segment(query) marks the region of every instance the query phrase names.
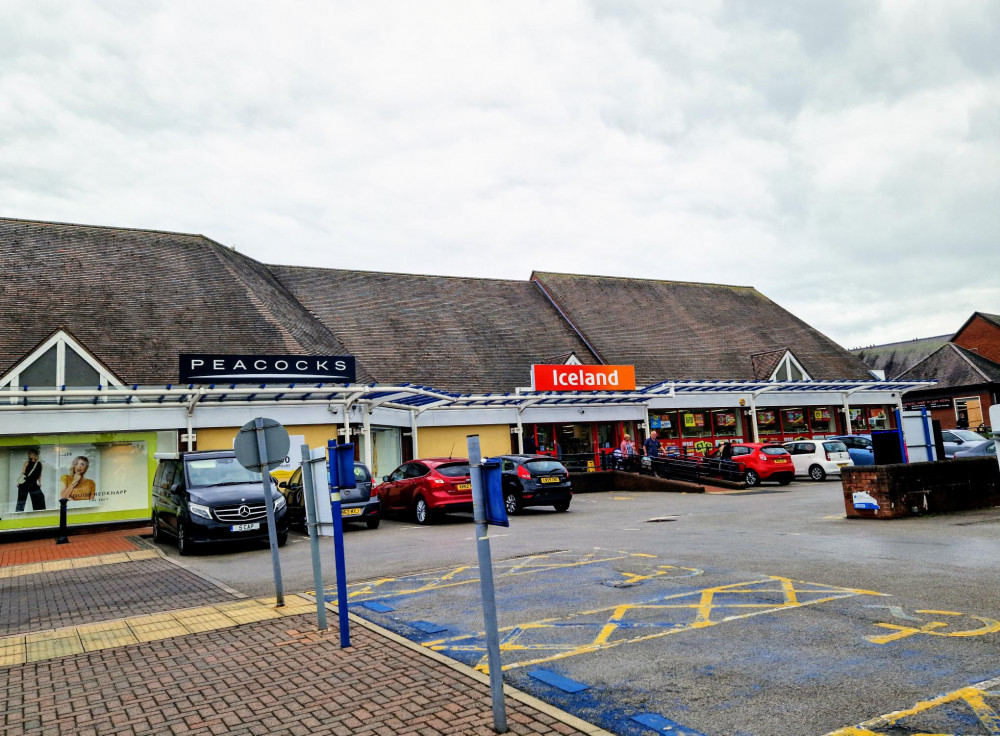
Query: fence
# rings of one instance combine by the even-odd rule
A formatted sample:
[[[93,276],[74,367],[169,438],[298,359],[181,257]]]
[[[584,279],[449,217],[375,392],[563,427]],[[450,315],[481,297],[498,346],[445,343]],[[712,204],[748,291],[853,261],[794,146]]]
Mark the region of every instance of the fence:
[[[740,465],[732,461],[701,457],[694,455],[684,455],[650,458],[637,456],[623,457],[616,456],[611,453],[564,454],[560,460],[570,472],[585,472],[589,470],[616,470],[633,473],[646,474],[668,479],[686,481],[696,483],[709,482],[713,479],[737,483],[743,481],[743,471]]]

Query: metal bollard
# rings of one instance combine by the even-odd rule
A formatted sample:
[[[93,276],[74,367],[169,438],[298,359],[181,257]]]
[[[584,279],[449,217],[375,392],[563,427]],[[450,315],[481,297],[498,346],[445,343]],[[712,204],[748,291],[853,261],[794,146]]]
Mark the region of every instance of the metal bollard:
[[[59,535],[56,540],[56,544],[64,544],[69,542],[67,535],[67,509],[68,499],[64,498],[59,499],[60,509]]]

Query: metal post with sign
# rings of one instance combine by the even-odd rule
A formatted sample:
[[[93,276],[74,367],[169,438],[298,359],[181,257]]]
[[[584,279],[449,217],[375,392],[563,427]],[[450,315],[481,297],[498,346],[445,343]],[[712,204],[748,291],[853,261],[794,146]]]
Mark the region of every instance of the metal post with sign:
[[[348,598],[346,582],[346,568],[344,552],[341,493],[343,489],[356,487],[354,472],[354,445],[350,443],[340,445],[334,440],[328,440],[328,462],[330,495],[334,538],[337,595],[341,648],[350,647],[350,639],[348,609]]]
[[[261,475],[265,501],[269,541],[271,550],[277,605],[284,606],[284,599],[277,539],[274,502],[272,492],[270,470],[280,465],[288,454],[290,444],[289,435],[282,425],[275,420],[258,417],[242,426],[234,442],[234,448],[237,459],[245,468],[258,471]]]
[[[495,489],[490,493],[490,485],[499,486],[500,480],[499,464],[486,469],[482,461],[479,435],[469,435],[467,441],[474,510],[475,532],[487,646],[488,664],[495,732],[504,734],[508,729],[503,692],[502,665],[500,657],[498,628],[491,554],[488,536],[488,523],[508,526],[502,494]],[[494,495],[499,497],[499,508],[495,500],[490,502]]]
[[[318,456],[314,457],[308,445],[303,443],[300,447],[302,461],[301,466],[306,511],[307,529],[309,533],[312,563],[314,578],[314,586],[317,608],[317,619],[319,631],[327,629],[327,623],[319,543],[318,515],[315,494],[313,474],[313,464],[321,462],[326,458],[322,448],[317,449]]]

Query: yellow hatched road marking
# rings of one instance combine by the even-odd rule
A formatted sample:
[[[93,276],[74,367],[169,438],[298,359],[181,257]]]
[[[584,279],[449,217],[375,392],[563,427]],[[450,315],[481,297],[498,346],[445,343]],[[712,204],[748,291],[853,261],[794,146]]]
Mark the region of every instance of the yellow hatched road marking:
[[[950,611],[928,610],[919,610],[915,613],[937,616],[964,617],[980,622],[981,626],[971,629],[940,631],[952,625],[945,621],[931,621],[918,627],[881,622],[874,625],[896,631],[892,634],[866,637],[868,641],[877,644],[884,644],[904,639],[917,634],[952,637],[965,637],[980,636],[1000,631],[1000,621],[982,617]]]
[[[949,712],[955,712],[955,706],[965,706],[977,718],[987,734],[995,735],[1000,734],[1000,716],[995,709],[986,702],[985,695],[998,696],[994,689],[1000,686],[1000,677],[957,690],[929,700],[919,702],[909,709],[898,711],[874,718],[854,726],[844,727],[825,736],[887,736],[887,730],[897,731],[902,727],[914,736],[951,736],[947,734],[936,734],[920,732],[899,722],[905,719],[925,714],[943,706],[949,706]]]
[[[501,629],[506,635],[499,646],[502,652],[529,652],[542,655],[519,661],[507,661],[504,670],[530,666],[631,643],[636,643],[717,625],[721,623],[862,595],[884,595],[876,592],[796,581],[784,577],[770,576],[760,580],[723,585],[673,595],[651,601],[624,604],[581,612],[565,617],[555,617]],[[425,646],[437,651],[475,651],[484,653],[475,669],[489,671],[482,634],[425,642]],[[540,633],[547,639],[559,628],[571,635],[583,633],[591,638],[583,643],[554,643],[544,640],[536,643],[526,639],[535,630],[548,630]],[[688,622],[665,623],[643,620],[643,616],[669,610],[676,619],[678,613],[694,614]],[[780,596],[781,601],[735,602],[744,596],[755,596],[759,599]],[[623,631],[625,636],[613,638]]]

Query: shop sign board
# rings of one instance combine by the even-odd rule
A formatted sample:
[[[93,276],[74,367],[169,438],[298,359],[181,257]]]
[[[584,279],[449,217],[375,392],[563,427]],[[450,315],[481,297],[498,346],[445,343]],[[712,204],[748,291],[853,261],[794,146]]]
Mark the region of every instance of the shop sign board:
[[[182,383],[250,383],[316,381],[339,383],[350,383],[356,381],[356,365],[354,356],[257,355],[249,355],[188,353],[179,355],[179,378]]]
[[[536,391],[570,391],[575,392],[598,391],[630,391],[636,389],[634,366],[626,365],[532,365],[532,388]]]
[[[904,410],[915,410],[919,411],[922,407],[929,410],[940,409],[951,409],[953,405],[951,398],[940,398],[936,399],[932,399],[904,402]]]

